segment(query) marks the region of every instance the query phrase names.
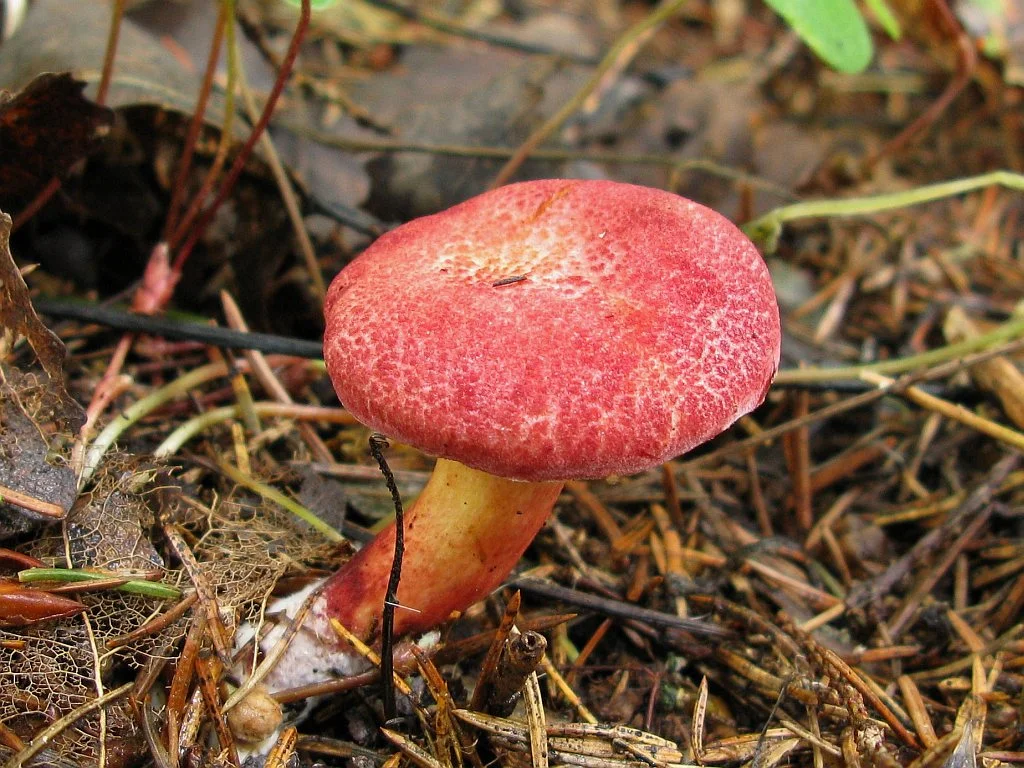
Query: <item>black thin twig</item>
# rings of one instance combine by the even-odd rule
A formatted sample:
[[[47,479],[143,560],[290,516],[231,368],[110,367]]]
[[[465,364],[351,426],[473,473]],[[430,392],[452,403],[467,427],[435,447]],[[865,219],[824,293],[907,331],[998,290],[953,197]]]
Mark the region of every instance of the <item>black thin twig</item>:
[[[175,319],[139,315],[120,308],[96,304],[43,297],[35,297],[32,304],[40,314],[61,319],[70,319],[99,324],[117,330],[155,335],[171,339],[194,341],[228,349],[244,350],[248,349],[257,350],[267,354],[280,354],[312,359],[322,357],[322,346],[319,342],[270,334],[237,330]]]
[[[397,718],[394,689],[394,660],[393,655],[394,635],[394,614],[397,603],[397,590],[400,582],[404,549],[404,510],[395,479],[385,459],[383,450],[389,446],[386,437],[378,433],[373,433],[369,439],[369,450],[379,466],[387,487],[391,494],[396,516],[396,526],[394,555],[382,611],[381,646],[381,670],[382,692],[385,720],[389,722]]]

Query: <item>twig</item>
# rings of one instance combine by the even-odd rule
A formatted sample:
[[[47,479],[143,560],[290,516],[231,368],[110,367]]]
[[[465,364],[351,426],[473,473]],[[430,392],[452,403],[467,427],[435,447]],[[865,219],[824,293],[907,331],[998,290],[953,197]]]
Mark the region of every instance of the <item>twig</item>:
[[[866,169],[871,170],[884,157],[893,155],[904,148],[923,131],[935,122],[970,82],[977,68],[978,56],[974,42],[961,25],[945,0],[932,0],[930,12],[926,11],[921,16],[934,16],[946,28],[946,32],[954,38],[956,46],[956,70],[953,77],[939,96],[916,118],[866,162]],[[928,23],[927,18],[918,23]]]
[[[18,231],[25,223],[33,218],[46,204],[61,187],[63,183],[59,177],[53,177],[41,191],[23,208],[13,217],[11,228],[12,233]]]
[[[959,422],[977,431],[1018,450],[1024,450],[1024,433],[980,416],[960,406],[927,393],[915,386],[900,387],[896,386],[893,391],[902,394],[915,403],[927,409]],[[861,377],[874,384],[887,385],[895,383],[892,379],[870,372],[865,372]]]
[[[393,679],[394,675],[394,615],[397,604],[397,591],[400,583],[404,550],[404,509],[395,479],[387,463],[383,451],[389,444],[383,435],[374,432],[369,439],[369,450],[379,467],[391,496],[395,512],[395,533],[394,554],[382,609],[381,636],[382,649],[380,663],[384,712],[386,723],[396,718],[396,708]]]
[[[24,493],[0,484],[0,503],[12,504],[22,508],[53,519],[63,519],[67,511],[59,505]]]
[[[992,510],[992,505],[987,503],[982,506],[977,515],[949,547],[945,549],[939,562],[930,568],[905,601],[899,613],[888,624],[889,636],[894,640],[898,640],[916,614],[921,603],[951,566],[965,547],[973,541],[988,520]]]
[[[385,727],[381,727],[380,732],[389,741],[414,765],[418,768],[446,768],[443,764],[426,750],[418,745],[410,739],[397,732]]]
[[[533,768],[549,768],[549,754],[544,707],[539,682],[535,671],[527,679],[523,692],[530,744],[531,764]]]
[[[222,761],[226,758],[227,765],[231,768],[240,768],[240,762],[233,734],[227,723],[225,716],[226,713],[221,704],[220,681],[222,670],[222,661],[214,657],[205,657],[199,654],[195,661],[195,668],[198,678],[198,688],[216,736]]]
[[[313,290],[317,298],[322,302],[325,298],[327,289],[321,269],[317,261],[313,246],[299,207],[297,196],[274,144],[268,132],[264,131],[259,137],[260,145],[279,191],[302,254]],[[239,73],[239,84],[247,112],[254,123],[258,121],[259,115],[242,66],[242,57],[236,53]],[[237,47],[237,41],[232,38],[232,45]]]
[[[239,151],[227,175],[223,180],[215,198],[205,210],[177,252],[173,265],[174,271],[179,273],[192,250],[231,191],[254,150],[255,144],[267,126],[293,66],[310,20],[310,0],[301,0],[301,9],[298,21],[280,71],[270,91],[259,119],[253,127],[245,143]]]
[[[242,350],[251,349],[268,354],[278,354],[313,359],[322,357],[322,345],[318,342],[257,332],[236,330],[194,322],[188,322],[172,317],[161,318],[137,314],[120,308],[91,303],[44,297],[33,298],[33,305],[39,313],[57,318],[72,319],[101,324],[114,329],[149,334],[166,338],[195,341],[226,349]]]
[[[215,589],[183,536],[173,524],[165,523],[162,528],[168,544],[194,585],[200,607],[207,622],[209,635],[217,656],[226,669],[230,669],[232,664],[231,633],[225,625],[220,609],[220,604]]]
[[[900,675],[897,680],[908,714],[922,743],[926,749],[935,745],[938,739],[919,689],[913,679],[906,675]]]
[[[919,382],[945,377],[1001,354],[1007,354],[1010,350],[1024,347],[1024,339],[1005,347],[991,349],[961,358],[948,359],[949,348],[944,349],[943,358],[947,361],[931,369],[918,372],[887,384],[879,385],[877,389],[842,400],[812,412],[803,417],[796,418],[743,439],[725,445],[704,455],[675,464],[676,472],[684,473],[704,464],[717,460],[723,456],[748,450],[761,444],[774,440],[792,430],[807,424],[826,420],[845,412],[862,407],[888,394],[897,387],[906,387]],[[1013,332],[1018,333],[1024,332],[1024,322]],[[1011,325],[1018,325],[1009,323],[1001,329],[1006,330]]]
[[[262,353],[256,350],[247,350],[244,355],[251,365],[254,374],[264,388],[271,397],[281,403],[293,403],[292,398],[276,376]],[[326,463],[333,463],[333,455],[310,424],[300,423],[299,430],[311,453],[316,460]],[[221,302],[227,322],[233,329],[248,332],[249,329],[241,312],[231,295],[225,291],[221,291]]]
[[[172,194],[164,224],[163,240],[169,243],[176,228],[186,189],[186,182],[191,165],[206,109],[213,82],[227,21],[228,4],[222,0],[218,5],[218,10],[207,61],[198,97],[188,129],[172,186]]]
[[[154,635],[162,631],[186,614],[198,599],[198,594],[194,591],[190,591],[177,603],[171,608],[156,616],[138,628],[125,634],[108,639],[105,643],[105,649],[111,650],[133,644],[146,637]]]
[[[199,214],[226,162],[229,150],[233,142],[233,133],[236,114],[235,107],[235,96],[238,71],[236,46],[232,45],[235,35],[235,0],[221,0],[222,8],[226,9],[226,23],[224,32],[228,42],[227,51],[227,80],[225,88],[224,120],[220,128],[220,136],[213,162],[207,170],[199,188],[185,212],[170,231],[165,231],[165,240],[170,250],[177,247],[185,236]]]
[[[574,160],[615,165],[657,166],[680,171],[701,171],[775,194],[782,198],[792,200],[796,199],[791,191],[769,180],[732,167],[701,158],[680,159],[670,154],[644,153],[628,153],[587,149],[573,149],[549,147],[538,147],[531,152],[530,157],[535,160],[562,161]],[[353,152],[382,152],[428,154],[456,157],[488,159],[509,159],[517,152],[516,147],[451,144],[384,138],[370,138],[335,134],[281,118],[275,118],[273,125],[322,144]]]
[[[707,637],[731,637],[730,632],[707,622],[696,619],[690,619],[636,606],[628,603],[581,592],[548,582],[530,578],[520,578],[510,581],[507,585],[544,598],[558,601],[624,620],[636,621],[658,627],[664,628],[679,629]]]
[[[410,20],[444,33],[478,41],[527,53],[557,55],[575,63],[589,66],[597,63],[596,58],[553,49],[547,46],[528,42],[506,36],[486,32],[460,23],[451,19],[421,8],[415,8],[395,0],[368,0],[369,4],[388,10]]]

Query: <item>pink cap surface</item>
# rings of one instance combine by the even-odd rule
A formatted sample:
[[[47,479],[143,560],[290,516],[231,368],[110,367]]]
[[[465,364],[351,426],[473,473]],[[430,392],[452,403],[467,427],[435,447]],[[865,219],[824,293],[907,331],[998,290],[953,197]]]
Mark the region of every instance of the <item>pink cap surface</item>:
[[[433,455],[449,458],[496,475],[526,480],[590,478],[644,471],[713,437],[761,403],[779,364],[780,320],[770,276],[758,251],[736,227],[718,213],[669,192],[614,182],[547,180],[508,185],[435,215],[414,220],[379,238],[336,277],[327,296],[324,354],[335,387],[345,407],[368,426]]]

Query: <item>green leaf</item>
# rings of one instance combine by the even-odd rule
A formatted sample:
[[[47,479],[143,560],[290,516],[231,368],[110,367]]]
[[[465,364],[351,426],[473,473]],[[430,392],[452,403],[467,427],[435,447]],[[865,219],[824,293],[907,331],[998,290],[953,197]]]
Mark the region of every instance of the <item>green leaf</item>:
[[[872,41],[865,21],[853,0],[765,0],[770,7],[781,16],[810,48],[831,67],[841,72],[854,73],[863,71],[870,63],[873,53]]]
[[[887,0],[864,0],[865,4],[871,12],[879,24],[885,31],[891,39],[899,41],[902,37],[902,30],[899,21],[888,4]]]

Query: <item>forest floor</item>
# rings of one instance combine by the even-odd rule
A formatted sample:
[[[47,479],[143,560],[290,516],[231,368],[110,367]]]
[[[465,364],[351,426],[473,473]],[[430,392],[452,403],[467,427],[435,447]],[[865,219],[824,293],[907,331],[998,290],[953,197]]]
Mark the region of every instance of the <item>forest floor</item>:
[[[246,676],[232,656],[238,627],[265,621],[268,602],[333,571],[395,508],[367,445],[371,433],[340,406],[319,357],[324,285],[391,225],[450,206],[509,178],[599,177],[671,190],[713,208],[744,227],[767,257],[784,323],[781,371],[763,406],[707,445],[643,475],[570,483],[508,585],[449,624],[418,662],[400,654],[398,671],[413,687],[386,730],[380,680],[373,673],[279,696],[286,720],[268,765],[525,765],[896,766],[969,768],[1024,763],[1024,195],[1024,7],[1018,2],[892,2],[905,34],[898,42],[873,27],[874,57],[865,73],[840,75],[758,0],[463,2],[343,2],[314,13],[280,97],[272,96],[300,17],[287,2],[237,0],[237,25],[225,23],[227,2],[129,2],[107,77],[111,7],[37,0],[21,28],[0,46],[0,89],[0,208],[14,219],[0,228],[0,532],[0,761],[5,766],[239,766],[244,727],[222,709]],[[476,685],[515,674],[509,655],[485,660],[488,647],[544,637],[516,685],[525,692],[515,712],[473,699]],[[406,506],[426,482],[433,459],[395,443],[385,455]],[[270,128],[253,147],[246,139],[264,111]]]

